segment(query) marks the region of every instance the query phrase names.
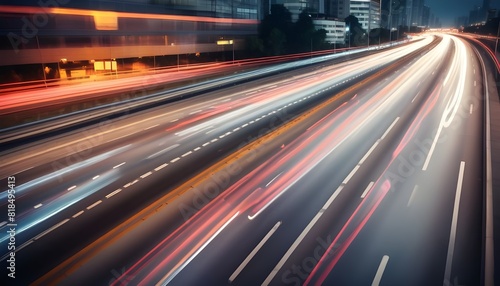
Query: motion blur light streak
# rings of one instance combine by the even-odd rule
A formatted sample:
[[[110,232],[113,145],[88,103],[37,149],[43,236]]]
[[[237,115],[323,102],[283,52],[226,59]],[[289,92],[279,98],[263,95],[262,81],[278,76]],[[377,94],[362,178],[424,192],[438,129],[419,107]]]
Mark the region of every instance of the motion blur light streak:
[[[351,59],[352,54],[322,55],[306,59],[260,67],[157,93],[128,102],[131,108],[174,95],[176,100],[161,101],[107,122],[106,126],[91,126],[82,134],[79,128],[6,152],[3,174],[26,178],[18,187],[19,224],[30,228],[19,228],[16,257],[23,283],[38,285],[100,285],[109,281],[111,285],[278,285],[366,285],[376,281],[382,285],[440,285],[454,279],[460,284],[477,285],[481,279],[482,193],[477,191],[483,184],[483,86],[477,84],[487,75],[478,68],[482,57],[466,39],[448,34],[422,34],[418,40],[378,51],[372,48]],[[51,163],[64,161],[69,147],[82,146],[82,142],[93,142],[85,148],[73,148],[78,159],[57,169],[50,170]],[[90,111],[89,116],[125,108],[125,103]],[[2,236],[0,254],[5,260],[7,238]],[[460,180],[460,201],[456,204],[457,176]],[[27,261],[40,265],[27,274]],[[64,98],[65,91],[75,88],[58,89],[56,94]],[[107,92],[119,87],[97,85]],[[117,17],[137,17],[126,13],[117,13]],[[76,90],[86,94],[88,88],[83,85]],[[77,235],[80,229],[89,230],[85,235]],[[77,13],[72,10],[57,10],[61,13]],[[64,124],[59,117],[52,124]],[[72,114],[64,120],[77,120]],[[47,122],[39,128],[52,128]],[[0,230],[8,227],[0,222]]]

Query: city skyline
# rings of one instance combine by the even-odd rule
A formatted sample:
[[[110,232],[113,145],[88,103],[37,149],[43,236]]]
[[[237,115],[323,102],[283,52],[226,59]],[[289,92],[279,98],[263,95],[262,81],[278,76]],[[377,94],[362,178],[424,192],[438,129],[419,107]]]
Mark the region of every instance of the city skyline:
[[[470,10],[472,10],[474,6],[483,6],[483,0],[441,0],[439,1],[426,1],[425,4],[429,6],[436,17],[440,18],[443,27],[449,27],[453,26],[457,17],[466,16],[468,17]],[[500,1],[490,1],[491,8],[499,9]]]

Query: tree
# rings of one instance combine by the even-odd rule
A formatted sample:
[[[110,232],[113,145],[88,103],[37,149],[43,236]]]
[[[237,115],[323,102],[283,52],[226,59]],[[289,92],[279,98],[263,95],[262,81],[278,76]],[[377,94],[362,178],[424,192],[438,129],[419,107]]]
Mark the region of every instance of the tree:
[[[351,46],[362,46],[367,44],[367,36],[366,31],[362,28],[360,23],[359,22],[358,18],[352,15],[350,15],[344,19],[347,27],[349,27],[349,31],[350,43]]]
[[[292,26],[292,22],[291,13],[282,5],[275,4],[271,6],[271,14],[267,15],[262,21],[259,27],[259,37],[262,41],[264,48],[265,53],[269,55],[278,55],[286,52],[285,45],[289,36]]]

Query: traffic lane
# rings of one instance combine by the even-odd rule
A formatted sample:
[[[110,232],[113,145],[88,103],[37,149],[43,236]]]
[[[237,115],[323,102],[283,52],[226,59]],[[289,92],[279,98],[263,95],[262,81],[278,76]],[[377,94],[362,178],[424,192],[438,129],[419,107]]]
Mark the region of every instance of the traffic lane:
[[[366,184],[367,186],[369,182],[366,182]],[[365,186],[362,187],[365,188]],[[406,105],[401,105],[404,106]],[[429,74],[430,74],[430,73],[429,72]],[[412,100],[412,102],[413,102],[413,101]]]
[[[292,103],[294,104],[301,101],[306,99],[306,97],[303,98],[295,101]],[[69,189],[75,188],[75,186],[77,185],[73,185],[69,187],[67,188]],[[255,121],[257,121],[265,116],[265,115],[261,117],[256,119]],[[230,133],[232,132],[228,132],[223,135],[218,137],[221,137]],[[254,122],[253,120],[249,122],[250,124]],[[324,89],[330,89],[330,87],[328,87]],[[99,176],[100,175],[95,175],[95,177]],[[266,115],[271,115],[271,113],[270,113]],[[241,127],[243,127],[248,124],[246,124]],[[195,148],[194,150],[196,151],[197,149]],[[307,98],[308,99],[310,96],[307,97]],[[282,108],[286,107],[288,106],[285,106]],[[274,113],[276,110],[272,112]],[[239,129],[240,127],[236,128]],[[235,128],[233,131],[236,130]],[[290,104],[287,105],[290,106]],[[280,110],[279,108],[278,111]],[[37,206],[39,205],[38,203]],[[344,81],[346,81],[345,79]],[[183,130],[182,132],[184,132]],[[187,152],[186,154],[188,154]]]
[[[172,188],[172,181],[164,178],[183,178],[184,175],[182,169],[188,169],[194,165],[207,163],[204,158],[194,155],[187,160],[177,162],[180,168],[162,169],[161,175],[155,179],[141,181],[108,198],[102,196],[94,199],[103,200],[100,204],[90,209],[86,209],[86,201],[82,201],[83,207],[80,208],[85,212],[80,213],[79,209],[61,213],[61,217],[69,218],[69,221],[27,246],[16,254],[19,258],[19,274],[31,281],[57,266],[61,261],[98,238],[108,230],[155,201],[159,197],[164,195],[163,191]],[[176,206],[174,212],[177,216],[165,219],[160,222],[161,227],[155,226],[155,231],[159,231],[163,234],[173,230],[183,219],[182,214]],[[143,248],[150,248],[153,243],[157,243],[158,235],[142,236],[142,239],[153,239],[139,246]],[[217,153],[218,146],[215,144],[207,150],[213,153]],[[120,253],[125,253],[133,258],[134,252],[124,251]],[[92,230],[82,235],[80,229]],[[38,265],[35,271],[27,266]],[[87,203],[91,206],[93,198],[89,198]],[[116,263],[120,266],[124,259]],[[132,242],[141,240],[136,237]],[[105,271],[106,278],[110,271]],[[29,273],[26,269],[31,269]],[[23,274],[22,269],[26,270]]]
[[[148,144],[151,145],[148,141],[159,140],[169,141],[165,138],[165,134],[169,135],[163,131],[165,130],[160,130],[161,126],[157,124],[151,126],[153,127],[157,130],[155,135],[152,135],[152,131],[148,132],[150,133],[142,134],[141,135],[141,136],[134,137],[140,141],[135,145],[141,145],[141,147],[147,146]],[[181,130],[175,135],[180,136],[180,140],[186,138],[181,138],[191,136],[198,132],[210,130],[206,132],[212,131],[213,126],[205,126],[207,127],[202,127],[206,129],[207,130],[196,130],[189,132]],[[64,164],[68,162],[55,161],[57,162],[52,162],[50,165],[57,170],[58,168],[65,169],[71,168],[76,169],[74,166],[64,166],[66,165]],[[280,121],[283,121],[290,116],[285,114],[286,111],[284,107],[282,111],[277,114],[280,116],[275,122],[276,125],[280,124]],[[64,175],[60,173],[64,171],[65,170],[58,170],[59,174],[57,174],[58,182],[59,183],[63,181],[65,176],[67,177],[69,176],[65,174]],[[120,164],[121,164],[127,161],[125,161],[119,162],[115,160],[116,162],[113,163],[109,162],[105,162],[109,165]],[[38,179],[38,181],[42,181],[46,183],[47,179],[46,179],[42,177]],[[18,191],[19,196],[24,186],[19,186]],[[172,125],[178,128],[178,124],[170,123],[171,124],[169,124],[168,123],[163,125],[168,125]],[[81,168],[77,171],[88,173],[85,169]],[[70,188],[76,185],[74,183],[70,183],[67,187]],[[41,187],[43,187],[46,189],[50,189],[50,186],[45,185]],[[193,113],[201,113],[201,110],[194,110],[200,112],[190,112],[190,114]],[[90,161],[95,161],[94,157],[86,160]],[[94,166],[87,166],[88,168],[86,169],[95,168]],[[221,98],[220,101],[224,101],[224,102],[228,99]],[[22,179],[25,179],[25,174],[23,174]],[[150,127],[146,127],[143,129],[150,129],[151,125]],[[85,152],[87,155],[87,153],[91,153],[93,150],[89,151],[91,152]],[[209,109],[214,108],[213,106],[210,106]],[[106,160],[109,161],[113,160],[115,158],[110,158],[112,160]],[[161,147],[153,146],[156,148],[160,148]],[[80,162],[80,164],[85,163],[85,160],[84,162]],[[245,114],[245,116],[249,116],[249,114]],[[175,120],[170,120],[176,122],[177,120],[173,119]],[[127,138],[125,139],[131,140],[131,138]],[[50,196],[50,193],[45,195]],[[184,125],[184,123],[179,123],[182,125]],[[257,118],[258,121],[261,118]],[[164,129],[167,126],[163,126]],[[142,128],[138,129],[142,131]],[[172,128],[166,128],[169,130]],[[172,142],[173,145],[174,144],[176,142]],[[51,182],[54,184],[56,183],[55,182]],[[159,145],[161,145],[165,142],[161,142],[163,143]],[[235,114],[236,116],[239,114]],[[237,119],[241,120],[241,118]],[[152,150],[154,151],[154,147]],[[68,159],[68,157],[65,158]],[[223,108],[226,109],[228,108]],[[19,179],[18,182],[20,181]]]
[[[88,150],[83,150],[81,149],[84,147],[89,147],[90,144],[90,152],[88,153],[91,153],[92,149],[96,149],[91,147],[97,147],[94,145],[100,144],[102,140],[101,141],[103,133],[99,132],[95,132],[101,135],[97,140],[90,138],[88,140],[84,140],[83,142],[80,140],[76,150],[78,151],[76,152],[70,148],[69,144],[62,144],[64,146],[66,146],[65,154],[67,160],[70,155],[78,155],[77,157],[79,158],[83,156],[84,151],[85,151],[86,154]],[[15,165],[13,164],[7,165],[7,169],[15,166],[19,169],[24,170],[32,168],[36,166],[36,162],[32,162],[27,164],[21,164],[19,163],[20,159],[18,158],[17,160],[13,160],[17,163]],[[35,156],[27,156],[24,158],[28,158],[32,159],[34,157],[38,158],[39,160],[43,160],[47,161],[46,157],[44,158],[38,155],[45,153],[47,151],[44,150],[42,153],[34,151],[28,152],[33,155]],[[100,124],[100,129],[104,128],[105,129],[111,128],[110,124],[106,123],[104,124]],[[14,170],[9,170],[8,169],[4,176],[15,174]],[[127,132],[122,132],[122,134],[117,136],[120,138],[123,136],[127,136]],[[154,125],[150,125],[146,127],[143,128],[146,129],[153,128],[156,126]],[[128,134],[137,132],[137,130],[133,131],[129,128],[128,133]],[[88,134],[92,135],[95,133],[91,132],[85,132],[86,134],[84,135],[88,135]],[[350,66],[351,70],[354,68],[359,71],[359,67],[357,68]],[[248,95],[253,92],[248,92],[250,93],[245,93],[245,96],[249,96]],[[262,91],[261,87],[257,90],[262,93]],[[200,110],[196,110],[194,111],[200,112],[204,109],[203,108]],[[346,82],[350,79],[349,78],[348,78],[342,82]],[[7,159],[8,159],[9,155],[7,153],[6,155]],[[171,120],[178,120],[178,118],[175,118]],[[234,105],[232,104],[231,108],[234,108]],[[62,145],[61,144],[57,144],[57,146],[61,146]],[[340,77],[339,82],[343,79],[341,78]],[[51,150],[55,148],[47,148]],[[60,152],[59,156],[63,155]],[[116,140],[116,136],[115,134],[115,139],[113,140]],[[25,176],[29,177],[29,174]],[[26,150],[24,151],[28,151],[30,150]],[[354,77],[354,75],[351,76]],[[339,84],[335,85],[336,86]]]
[[[325,283],[336,283],[340,285],[367,284],[374,280],[383,256],[387,255],[389,260],[383,273],[382,285],[390,285],[403,282],[408,285],[431,285],[443,283],[447,261],[451,220],[459,177],[460,152],[452,152],[453,160],[444,150],[437,152],[439,156],[426,172],[409,177],[388,195],[330,274]],[[475,146],[476,155],[467,162],[464,174],[461,193],[459,218],[453,257],[450,268],[449,285],[475,285],[480,283],[481,253],[482,197],[477,186],[482,186],[482,182],[477,180],[482,176],[481,146]],[[418,166],[404,165],[397,174],[402,177],[401,169],[407,172]],[[470,138],[459,138],[458,142],[480,141],[475,136]],[[448,149],[449,145],[442,148]]]
[[[317,175],[321,173],[321,171],[317,172],[315,172],[309,176],[313,177],[313,179],[312,179],[306,183],[301,187],[297,187],[300,189],[307,189],[311,190],[312,189],[316,190],[317,189],[321,190],[321,187],[311,187],[314,186],[314,182],[320,182],[321,186],[328,185],[329,185],[333,182],[328,182],[328,180],[318,178]],[[359,144],[359,142],[363,142],[364,147],[360,148],[354,148],[354,150],[368,150],[372,144],[370,140],[377,141],[375,140],[378,138],[372,138],[369,140],[364,139],[366,140],[350,140],[346,141],[345,145],[358,146],[355,144]],[[353,155],[348,156],[348,158],[340,159],[334,161],[338,162],[342,161],[347,167],[340,173],[342,178],[346,177],[352,169],[352,165],[351,167],[347,162],[352,159]],[[370,126],[365,128],[373,130],[374,129],[379,129],[379,135],[385,132],[385,128],[381,130],[380,126],[384,126],[384,124],[381,124],[377,122],[376,121],[375,126]],[[257,274],[258,273],[254,273],[255,271],[254,272],[250,272],[250,276],[254,278],[255,280],[251,280],[243,279],[238,278],[238,281],[234,283],[243,283],[246,281],[255,281],[253,282],[259,281],[255,278]],[[333,162],[325,163],[326,165],[322,162],[321,165],[326,167],[320,168],[322,167],[317,167],[317,170],[329,170],[332,163]],[[334,187],[330,185],[329,190],[324,190],[323,192],[319,191],[316,193],[321,194],[328,194],[333,188]],[[342,154],[350,154],[357,153],[352,151],[347,151],[343,152],[339,151],[341,155]],[[311,198],[304,197],[306,198],[302,198],[297,202],[309,202],[307,201]],[[259,262],[251,263],[254,265],[261,265],[267,261],[260,261]],[[319,199],[318,203],[324,202],[327,198],[328,197],[324,197]],[[311,208],[312,210],[316,210],[320,208],[320,205],[317,205]],[[281,230],[278,230],[274,235],[275,237],[279,237]],[[282,204],[278,202],[273,203],[273,205],[275,209],[274,204],[276,204],[276,206],[281,206]],[[262,250],[263,253],[268,253],[273,250],[269,250],[265,249],[267,250]],[[269,216],[264,213],[268,211],[266,210],[265,212],[261,214],[263,216],[267,218]],[[327,174],[322,176],[327,178],[333,174]],[[216,269],[211,269],[213,270],[208,270],[208,273],[216,271]],[[389,125],[393,122],[387,121],[385,125]],[[341,181],[338,182],[333,184],[339,186],[340,185]],[[283,220],[283,228],[284,228],[287,222]],[[295,210],[296,208],[285,207],[287,208],[285,209],[290,209]],[[187,270],[186,269],[185,273],[191,273],[191,271]],[[295,228],[295,232],[300,231],[300,228],[296,229]],[[246,272],[245,274],[241,273],[242,277],[245,277]],[[179,278],[179,281],[184,281],[183,278]],[[309,221],[307,219],[302,227]],[[283,196],[289,196],[287,191],[287,193]],[[286,238],[281,237],[279,241]],[[266,256],[268,262],[269,260],[269,256]],[[353,161],[353,166],[357,161]],[[314,211],[309,214],[314,215]],[[249,266],[249,270],[253,268]],[[308,219],[310,219],[310,216],[307,216]],[[273,247],[273,249],[278,249],[275,247]],[[198,266],[194,266],[192,267],[197,267],[198,270]],[[359,158],[356,158],[356,160],[359,160]],[[346,205],[343,202],[342,205]],[[300,220],[303,220],[302,216]],[[181,277],[185,277],[183,276],[178,276]],[[325,162],[327,161],[325,158]],[[289,232],[286,234],[290,234]],[[195,263],[194,261],[191,263]],[[260,269],[259,267],[256,269]],[[357,195],[361,195],[361,192],[360,194]],[[181,274],[178,275],[182,275],[182,272]],[[377,132],[374,133],[377,134]],[[360,98],[362,97],[361,95]],[[329,183],[324,183],[327,182]],[[294,188],[295,190],[295,185]],[[365,187],[364,185],[363,188]],[[304,207],[300,208],[301,209]],[[266,247],[265,245],[264,248]]]
[[[200,112],[210,105],[210,103],[207,104],[207,99],[213,102],[218,101],[230,100],[225,93],[231,89],[227,89],[227,91],[214,93],[212,97],[204,97],[203,100],[196,98],[196,102],[194,99],[186,101],[187,102],[195,103],[195,107],[188,104],[182,104],[174,103],[172,107],[167,110],[164,114],[154,115],[154,112],[149,118],[141,120],[133,117],[128,120],[129,124],[125,125],[130,127],[120,133],[116,133],[109,139],[111,140],[135,133],[142,129],[140,125],[132,120],[138,121],[141,123],[148,120],[155,119],[156,116],[163,118],[163,122],[167,122],[164,117],[171,117],[170,120],[174,121],[185,116],[189,116],[188,111],[190,113],[194,111]],[[98,130],[88,132],[84,129],[84,136],[96,137],[98,138],[90,138],[82,142],[79,140],[79,145],[75,146],[67,146],[67,144],[56,144],[58,148],[66,147],[63,153],[60,152],[57,156],[67,156],[75,153],[82,157],[85,150],[80,150],[83,148],[94,147],[99,144],[104,143],[102,139],[108,134],[101,134],[103,133],[107,133],[108,129],[112,129],[113,127],[110,122],[102,121]],[[24,154],[29,154],[32,156],[26,156],[25,159],[31,159],[31,163],[23,165],[19,164],[20,158],[10,161],[11,154],[5,154],[6,162],[10,162],[6,166],[5,164],[1,167],[6,167],[4,176],[7,176],[15,174],[20,170],[32,168],[37,165],[37,162],[33,162],[33,156],[40,159],[39,162],[47,161],[48,158],[39,158],[39,152],[35,150],[24,149]],[[265,85],[254,88],[250,88],[248,92],[242,91],[240,87],[236,87],[232,89],[240,100],[243,98],[254,97],[258,96],[258,94],[250,95],[254,92],[261,93],[267,89],[272,88],[272,84],[276,85],[276,80],[290,79],[291,78],[281,75],[273,77],[272,79],[261,80]],[[149,124],[143,127],[144,129],[154,127],[154,124]],[[346,66],[353,70],[359,71],[360,66],[356,68],[351,66]],[[231,109],[235,107],[233,103],[228,103]],[[45,149],[54,150],[53,145]],[[81,133],[78,133],[77,139],[81,139]],[[286,82],[282,83],[279,82],[280,85],[286,84]],[[178,116],[172,116],[174,112]],[[48,151],[44,150],[41,154],[42,154]],[[35,146],[39,148],[40,144]],[[8,169],[14,167],[17,169]],[[333,67],[333,69],[337,69],[337,67]],[[132,127],[136,129],[132,131]],[[298,77],[301,77],[300,72]],[[224,96],[224,99],[219,98]],[[13,162],[17,163],[14,166]],[[94,134],[100,135],[99,137]],[[248,86],[244,87],[248,89]],[[4,168],[2,168],[3,172]],[[98,132],[103,131],[105,132]]]
[[[273,266],[273,261],[280,257],[280,253],[284,253],[293,240],[307,224],[331,193],[334,186],[338,185],[351,169],[349,161],[354,164],[358,158],[354,159],[348,154],[353,152],[339,152],[339,157],[332,156],[320,163],[310,175],[311,179],[303,183],[302,180],[296,183],[291,190],[286,192],[275,201],[272,206],[251,220],[247,219],[246,223],[251,224],[255,221],[259,221],[259,225],[265,225],[258,234],[250,224],[247,228],[240,229],[245,219],[241,223],[239,218],[229,225],[223,232],[205,248],[202,253],[189,263],[171,282],[175,285],[186,283],[207,283],[211,285],[218,285],[226,283],[230,272],[237,269],[238,265],[250,252],[246,246],[247,253],[238,251],[234,255],[239,255],[239,260],[235,258],[236,263],[232,265],[224,262],[224,269],[218,264],[212,263],[223,253],[230,254],[223,259],[233,261],[232,257],[235,250],[244,247],[240,244],[250,238],[255,238],[251,244],[256,244],[281,218],[282,224],[265,245],[261,249],[233,282],[238,285],[244,285],[262,283]],[[338,170],[325,167],[331,165],[332,161],[343,161],[346,165],[339,166]],[[245,231],[232,241],[226,236],[231,237],[235,233]],[[346,143],[346,145],[355,150],[357,146]],[[325,177],[329,178],[333,177],[337,180],[324,180]],[[191,275],[195,270],[199,271],[196,276]],[[239,216],[245,217],[249,213],[243,213]]]
[[[471,154],[470,158],[472,162],[475,162],[475,167],[473,164],[473,171],[466,172],[464,178],[464,187],[467,181],[469,181],[470,189],[472,197],[470,206],[471,210],[464,212],[467,214],[471,214],[470,220],[468,221],[469,227],[465,226],[462,227],[466,229],[464,235],[464,239],[468,241],[467,243],[462,243],[468,246],[465,251],[469,256],[467,260],[462,260],[459,258],[455,259],[462,263],[462,268],[466,268],[469,267],[469,270],[462,273],[458,272],[460,274],[457,276],[453,276],[456,272],[447,275],[453,278],[447,278],[453,283],[454,279],[460,277],[463,282],[463,279],[468,279],[473,284],[477,284],[479,276],[480,256],[480,237],[481,229],[476,226],[481,225],[481,196],[477,194],[478,182],[478,177],[481,177],[482,174],[481,169],[481,160],[476,158],[481,158],[481,145],[482,141],[479,139],[482,138],[481,128],[479,128],[481,125],[481,116],[478,115],[475,126],[471,129],[477,133],[471,136],[466,134],[461,137],[463,138],[457,138],[452,142],[456,145],[462,142],[472,142],[473,148],[468,149]],[[467,153],[462,150],[457,151],[452,148],[453,152],[450,152],[450,144],[446,144],[446,147],[440,146],[444,149],[440,152],[436,151],[435,154],[439,154],[442,159],[432,158],[433,162],[447,162],[448,165],[444,165],[432,171],[432,163],[427,171],[430,174],[439,174],[446,170],[450,168],[450,164],[456,163],[455,166],[458,166],[461,161],[458,160],[462,154]],[[454,181],[456,185],[456,176],[451,176],[451,178],[447,178],[448,184],[453,186]],[[448,220],[447,223],[437,227],[438,228],[432,232],[439,235],[439,230],[442,230],[444,225],[449,225],[450,223]],[[442,272],[440,278],[439,275],[422,275],[422,277],[427,277],[435,279],[442,278],[443,277]],[[406,170],[405,172],[409,172],[410,170],[414,170],[416,166],[411,165],[405,166]],[[385,240],[390,241],[390,237],[397,237],[397,234],[395,230],[393,233],[388,235],[389,237]],[[432,178],[427,180],[431,182],[438,182],[437,176],[432,176]],[[415,160],[407,160],[414,164],[420,164]],[[456,121],[453,121],[460,126],[460,121],[457,116]],[[425,215],[429,213],[429,209],[421,215],[425,218]],[[410,270],[403,272],[407,275],[411,275],[407,273],[415,270],[408,269]],[[428,206],[435,201],[431,200],[425,205]],[[433,185],[428,187],[432,190],[436,190]],[[426,179],[421,179],[420,182],[427,182]],[[449,197],[454,198],[453,193],[451,193]],[[401,280],[391,280],[392,282],[401,281]],[[432,269],[440,268],[438,265]],[[479,186],[483,186],[481,182],[479,182]],[[413,150],[415,151],[422,152],[421,150]],[[451,153],[445,156],[446,152]],[[454,126],[453,129],[459,129]],[[448,229],[449,233],[449,227],[447,228],[445,227],[444,229]],[[441,212],[440,216],[444,216]],[[368,237],[365,241],[369,241]],[[457,251],[454,253],[458,253],[461,251]],[[418,194],[422,191],[418,191],[417,194]],[[459,239],[457,237],[457,244]],[[450,210],[446,213],[449,214]],[[465,217],[462,214],[461,217]],[[379,259],[383,256],[379,256]],[[413,281],[419,281],[418,279]],[[472,262],[472,268],[471,265],[471,260]],[[401,279],[401,277],[396,278]],[[408,257],[412,257],[411,255]],[[399,263],[396,265],[400,265]],[[441,265],[441,269],[443,268]],[[417,285],[418,283],[414,284]],[[419,190],[421,189],[417,188]]]
[[[169,183],[164,187],[167,189],[171,188],[176,185],[177,180],[183,180],[185,173],[181,170],[193,169],[193,166],[201,166],[212,163],[210,156],[212,156],[214,161],[219,156],[219,152],[224,150],[226,148],[232,149],[232,147],[228,147],[226,143],[229,141],[221,139],[215,143],[211,143],[207,148],[207,150],[205,155],[191,154],[188,158],[192,158],[184,167],[172,169],[178,173],[165,177],[161,178],[162,183],[166,181]],[[124,189],[114,185],[109,190],[109,194],[105,193],[91,197],[72,207],[73,213],[69,210],[67,212],[63,212],[57,217],[63,218],[75,216],[80,213],[80,209],[84,210],[88,203],[89,207],[94,201],[102,200],[104,201],[107,199],[107,195],[113,195],[112,199],[116,199],[119,195],[123,195],[124,191],[123,191],[118,194],[114,194],[113,190]],[[135,191],[135,199],[131,198],[129,202],[140,208],[141,205],[147,205],[149,202],[141,202],[146,198],[154,198],[161,189],[153,188],[153,192],[149,191],[146,193],[138,191]],[[115,214],[127,217],[131,208],[123,209],[121,204],[116,204],[111,208]],[[250,132],[242,137],[254,138],[250,135],[259,130],[259,125],[254,125],[254,127],[249,127]],[[134,172],[140,171],[146,173],[146,170],[142,171],[134,166],[126,167]],[[151,168],[156,167],[155,164],[162,166],[161,162],[151,163],[150,162]],[[51,221],[49,220],[43,225],[50,229],[51,225],[47,224]],[[74,241],[77,245],[79,240],[66,240],[69,241]],[[186,158],[180,161],[174,163],[177,164],[183,162]],[[147,168],[142,165],[138,164],[139,168]],[[239,141],[235,144],[249,143]],[[102,229],[106,229],[104,225],[102,226],[98,223]],[[149,180],[155,176],[145,178]],[[107,225],[113,225],[109,221]],[[21,240],[22,236],[21,234],[18,239]],[[166,170],[168,168],[165,168],[158,171]],[[29,250],[29,248],[25,248],[23,250]],[[128,165],[125,165],[119,168],[122,168]],[[206,154],[211,154],[208,157]],[[253,128],[257,130],[250,130]]]
[[[135,245],[133,248],[130,244],[134,245],[138,244],[140,247],[150,249],[154,241],[148,241],[148,239],[162,237],[169,233],[164,233],[164,227],[153,227],[152,232],[144,231],[143,228],[149,225],[157,225],[154,221],[147,224],[142,224],[136,232],[140,234],[127,239],[125,239],[128,246],[120,248],[122,252],[118,251],[121,255],[110,254],[111,249],[107,248],[100,252],[96,253],[96,257],[92,258],[91,262],[87,263],[73,275],[67,279],[72,279],[75,277],[85,277],[85,280],[80,281],[86,281],[91,278],[96,279],[91,282],[99,283],[105,281],[109,278],[109,272],[103,270],[116,265],[121,266],[127,264],[123,261],[129,261],[128,267],[137,260],[132,259],[137,256],[134,251],[137,251]],[[301,128],[297,129],[298,130],[293,129],[288,132],[280,134],[276,141],[268,145],[273,147],[270,150],[271,154],[280,149],[282,144],[286,145],[304,130]],[[180,201],[179,204],[171,205],[178,214],[180,213],[181,206],[186,206],[183,209],[193,208],[202,207],[197,204],[192,205],[196,201],[195,198],[200,195],[196,194],[193,198],[192,195],[184,202]],[[258,157],[261,156],[260,152],[262,152],[269,147],[265,147],[265,149],[258,148],[256,153],[252,154],[251,157],[257,156],[253,159],[249,159],[251,164],[248,169],[252,169],[260,164]],[[86,266],[99,265],[103,267],[99,267],[100,271],[86,272]],[[109,257],[116,257],[115,262],[103,266],[101,263],[111,258]],[[163,226],[165,219],[160,218],[157,223]],[[266,154],[262,154],[263,158],[265,158]],[[123,252],[123,249],[127,249],[127,252]],[[88,274],[92,272],[92,276]],[[107,259],[103,259],[104,256]],[[140,251],[136,253],[141,253]]]
[[[187,148],[192,150],[185,153],[182,153],[185,151],[180,151],[182,152],[178,154],[179,156],[177,157],[173,156],[174,158],[169,163],[173,163],[179,160],[185,156],[191,155],[194,151],[195,152],[199,151],[200,149],[208,144],[211,144],[216,141],[228,135],[233,132],[227,132],[223,134],[217,137],[217,136],[213,139],[204,143],[199,142],[195,143],[194,141],[190,139],[190,143],[194,143],[194,145],[198,145],[198,147],[194,147],[189,145],[191,144],[186,144],[181,142],[175,144],[169,147],[167,147],[167,149],[178,146],[182,143],[184,148]],[[137,155],[132,156],[132,159],[129,155],[127,159],[128,160],[118,160],[110,165],[119,164],[114,167],[122,165],[124,162],[129,161],[133,161],[132,162],[140,160],[140,158],[144,158],[146,156],[142,154]],[[273,116],[276,112],[276,110],[269,112],[269,113],[248,122],[237,128],[238,129],[243,128],[250,124],[254,124],[255,122],[260,120],[264,118],[264,116]],[[79,189],[79,186],[75,185],[72,181],[69,185],[71,185],[72,186],[68,187],[68,191],[73,191],[73,189]],[[249,113],[245,114],[245,116],[242,116],[238,119],[242,119],[246,120],[246,118],[251,118],[255,115],[253,114],[249,112]],[[181,138],[184,137],[190,137],[188,136],[192,134],[179,134],[184,132],[188,133],[190,132],[184,131],[180,131],[179,133],[175,133],[175,135],[179,135]],[[127,170],[128,169],[135,168],[130,163],[127,165],[125,165],[120,168]],[[149,173],[146,169],[146,171],[141,177],[145,176],[149,176],[153,171],[153,170],[149,171]],[[144,146],[151,145],[149,146],[155,145],[158,143],[153,141],[153,143],[145,143]],[[147,159],[149,159],[158,153],[163,151],[159,151],[147,157]],[[159,167],[163,167],[168,163],[163,163],[154,169],[161,168]],[[41,212],[41,209],[46,208],[42,205],[40,207],[38,202],[35,206],[39,206]],[[303,99],[305,99],[305,97],[297,101],[294,101],[294,104],[299,102]],[[98,178],[99,174],[95,175],[94,173],[93,178]],[[135,149],[132,153],[138,153],[137,150],[139,149]],[[134,180],[130,182],[133,184],[137,180]],[[273,107],[271,106],[267,109],[272,109]],[[88,166],[89,170],[93,166]],[[66,186],[65,187],[60,190],[65,190]],[[214,122],[214,125],[220,125],[222,124],[215,124]],[[224,125],[222,125],[222,128],[224,129]],[[288,108],[292,110],[294,109],[292,108]],[[231,122],[231,124],[234,124],[234,122]],[[240,124],[237,121],[236,124]],[[199,129],[195,130],[199,132]],[[137,158],[134,160],[134,156]],[[123,162],[121,163],[117,163],[121,161]],[[232,129],[234,131],[237,129]],[[167,144],[165,145],[171,145],[169,144],[171,143]],[[160,139],[158,140],[162,140],[164,139]],[[153,146],[157,148],[159,147]],[[83,171],[85,170],[81,170],[79,171]],[[215,118],[218,120],[220,119]],[[233,126],[231,128],[235,126],[233,125]],[[165,149],[162,150],[165,151]],[[176,151],[178,150],[173,150]]]

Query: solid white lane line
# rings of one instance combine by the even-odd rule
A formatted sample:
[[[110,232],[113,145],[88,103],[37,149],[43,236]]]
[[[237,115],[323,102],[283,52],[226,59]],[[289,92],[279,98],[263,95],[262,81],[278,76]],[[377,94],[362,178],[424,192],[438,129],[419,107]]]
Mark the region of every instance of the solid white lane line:
[[[113,167],[113,169],[115,169],[127,163],[125,162],[123,162]]]
[[[379,143],[378,139],[372,146],[369,150],[359,162],[359,165],[362,165],[364,162],[369,156],[377,146]]]
[[[447,255],[445,271],[444,279],[443,284],[448,285],[451,281],[451,274],[452,266],[454,251],[458,219],[460,200],[465,166],[465,162],[463,160],[460,164],[460,168],[459,173],[457,185],[452,220],[450,232],[450,236]]]
[[[269,285],[274,278],[282,267],[310,230],[316,223],[323,214],[325,209],[330,205],[339,194],[343,187],[344,186],[340,186],[331,196],[324,206],[314,217],[309,223],[306,227],[296,239],[284,255],[276,265],[261,285],[261,286],[265,286]]]
[[[89,210],[98,205],[103,202],[101,201],[103,200],[100,200],[87,207],[87,210]]]
[[[366,189],[364,191],[361,196],[362,199],[365,198],[365,197],[368,192],[372,187],[374,184],[373,180],[372,182],[370,182]]]
[[[350,173],[344,180],[342,183],[342,184],[346,185],[348,182],[357,171],[359,169],[360,165],[356,165]]]
[[[203,251],[205,247],[209,245],[212,241],[214,239],[230,224],[239,213],[239,211],[236,213],[220,228],[192,255],[181,265],[176,269],[174,269],[167,273],[156,285],[166,285],[173,280],[176,276],[178,274],[198,255]]]
[[[377,286],[379,285],[382,278],[382,276],[384,272],[390,256],[384,255],[380,263],[373,281],[371,285],[373,286]]]
[[[72,217],[75,218],[79,216],[85,212],[82,210],[81,211],[73,215]]]
[[[230,275],[229,281],[230,283],[236,279],[236,278],[246,266],[249,262],[262,247],[267,241],[274,233],[282,223],[281,221],[278,221],[274,226],[266,235],[260,242],[239,266],[231,276]]]
[[[397,117],[393,122],[382,136],[380,139],[383,140],[387,135],[393,127],[398,121],[400,117]]]
[[[40,203],[34,206],[35,210],[36,209],[42,206],[42,204]]]
[[[165,163],[159,166],[154,169],[156,171],[158,171],[162,169],[167,166],[169,165],[166,163]]]
[[[407,206],[408,208],[411,204],[418,189],[418,185],[415,185],[415,186],[411,194],[407,204]]]
[[[107,195],[106,194],[106,198],[108,198],[108,199],[113,196],[120,192],[121,192],[122,189],[118,189],[112,192]]]

